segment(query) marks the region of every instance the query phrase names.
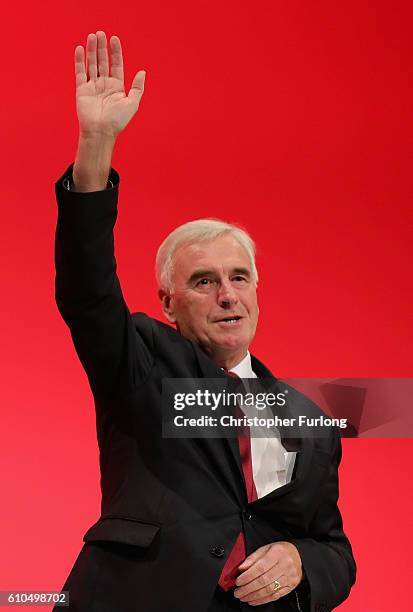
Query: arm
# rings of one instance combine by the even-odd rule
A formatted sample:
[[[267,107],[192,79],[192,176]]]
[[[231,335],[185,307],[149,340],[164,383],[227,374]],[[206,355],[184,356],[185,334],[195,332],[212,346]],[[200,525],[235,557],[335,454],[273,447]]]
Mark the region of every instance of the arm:
[[[323,493],[323,500],[309,527],[310,538],[292,540],[300,554],[302,563],[311,592],[311,610],[318,612],[329,611],[344,601],[348,596],[356,576],[356,566],[351,546],[343,530],[342,518],[337,503],[339,495],[338,480],[338,469],[342,455],[341,440],[339,434],[335,431],[334,438],[334,448],[332,461],[329,467],[329,474]]]
[[[350,544],[343,531],[342,518],[337,504],[338,498],[338,468],[342,455],[340,438],[338,432],[334,430],[332,442],[331,462],[328,468],[329,472],[323,490],[319,492],[321,503],[308,528],[308,532],[311,537],[294,539],[265,545],[250,554],[238,568],[241,572],[236,582],[238,588],[233,593],[243,601],[253,601],[257,604],[269,603],[285,596],[295,589],[298,602],[304,612],[310,607],[311,612],[328,612],[346,599],[355,580],[356,567]],[[279,588],[274,589],[275,580],[279,580]]]
[[[143,343],[138,343],[130,313],[124,301],[116,271],[113,230],[116,221],[119,180],[117,172],[110,167],[117,135],[136,111],[143,88],[142,71],[134,79],[135,91],[128,102],[123,89],[123,70],[120,41],[112,36],[112,77],[107,76],[107,59],[106,38],[103,32],[98,32],[98,37],[89,34],[87,46],[89,81],[86,76],[83,47],[78,46],[75,51],[77,112],[80,126],[79,144],[75,164],[71,165],[55,186],[58,209],[55,245],[56,278],[55,282],[56,302],[60,313],[70,329],[76,350],[88,376],[94,394],[114,395],[121,388],[130,388],[144,375],[151,363],[150,351]],[[71,191],[63,187],[63,180],[67,176],[71,183]],[[114,187],[105,190],[109,177]],[[99,77],[96,63],[96,50],[99,58]]]
[[[138,71],[134,79],[128,95],[125,95],[122,47],[118,37],[112,36],[110,40],[111,52],[111,67],[109,72],[109,59],[106,36],[104,32],[98,30],[97,35],[89,33],[87,41],[87,72],[83,46],[79,45],[75,50],[76,106],[79,123],[79,144],[73,170],[74,190],[84,192],[98,191],[105,188],[111,165],[112,156],[117,136],[128,124],[137,111],[144,91],[145,71]]]

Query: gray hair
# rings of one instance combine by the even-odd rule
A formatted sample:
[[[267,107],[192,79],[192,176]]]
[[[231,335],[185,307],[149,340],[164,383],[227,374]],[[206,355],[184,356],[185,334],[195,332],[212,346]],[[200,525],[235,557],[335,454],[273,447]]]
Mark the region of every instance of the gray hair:
[[[254,242],[247,232],[243,229],[233,224],[227,223],[218,219],[206,218],[208,219],[200,219],[188,222],[179,226],[169,234],[159,247],[156,257],[156,275],[159,286],[164,289],[172,290],[173,260],[175,252],[182,246],[204,241],[209,241],[226,234],[232,235],[245,249],[250,260],[252,276],[253,281],[258,282],[258,275],[255,262],[255,255],[256,251]]]

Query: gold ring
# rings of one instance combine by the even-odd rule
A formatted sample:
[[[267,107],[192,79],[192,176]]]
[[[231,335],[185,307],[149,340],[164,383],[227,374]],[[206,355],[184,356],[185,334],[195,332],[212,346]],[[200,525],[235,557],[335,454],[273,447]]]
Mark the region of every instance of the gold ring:
[[[278,580],[275,580],[273,586],[273,588],[275,592],[279,590],[281,587],[281,585]]]

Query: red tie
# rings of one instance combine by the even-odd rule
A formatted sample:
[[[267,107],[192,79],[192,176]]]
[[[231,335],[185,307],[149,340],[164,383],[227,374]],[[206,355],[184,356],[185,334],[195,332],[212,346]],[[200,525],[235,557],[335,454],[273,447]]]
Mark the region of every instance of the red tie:
[[[222,570],[218,583],[223,590],[227,591],[235,586],[235,580],[238,574],[238,566],[243,562],[246,557],[246,549],[244,533],[241,531],[230,553]],[[257,499],[257,493],[253,478],[251,449],[250,430],[248,426],[244,426],[238,428],[238,440],[242,465],[247,492],[248,503]],[[233,378],[240,378],[234,372],[226,371],[229,376]]]

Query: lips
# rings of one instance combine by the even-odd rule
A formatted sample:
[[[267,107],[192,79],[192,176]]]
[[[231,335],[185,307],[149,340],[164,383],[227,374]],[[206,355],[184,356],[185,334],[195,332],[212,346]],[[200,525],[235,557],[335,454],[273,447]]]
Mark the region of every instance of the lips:
[[[233,324],[237,323],[237,322],[243,318],[244,317],[242,317],[238,315],[231,315],[217,320],[214,322],[220,323],[225,322],[223,323]]]

